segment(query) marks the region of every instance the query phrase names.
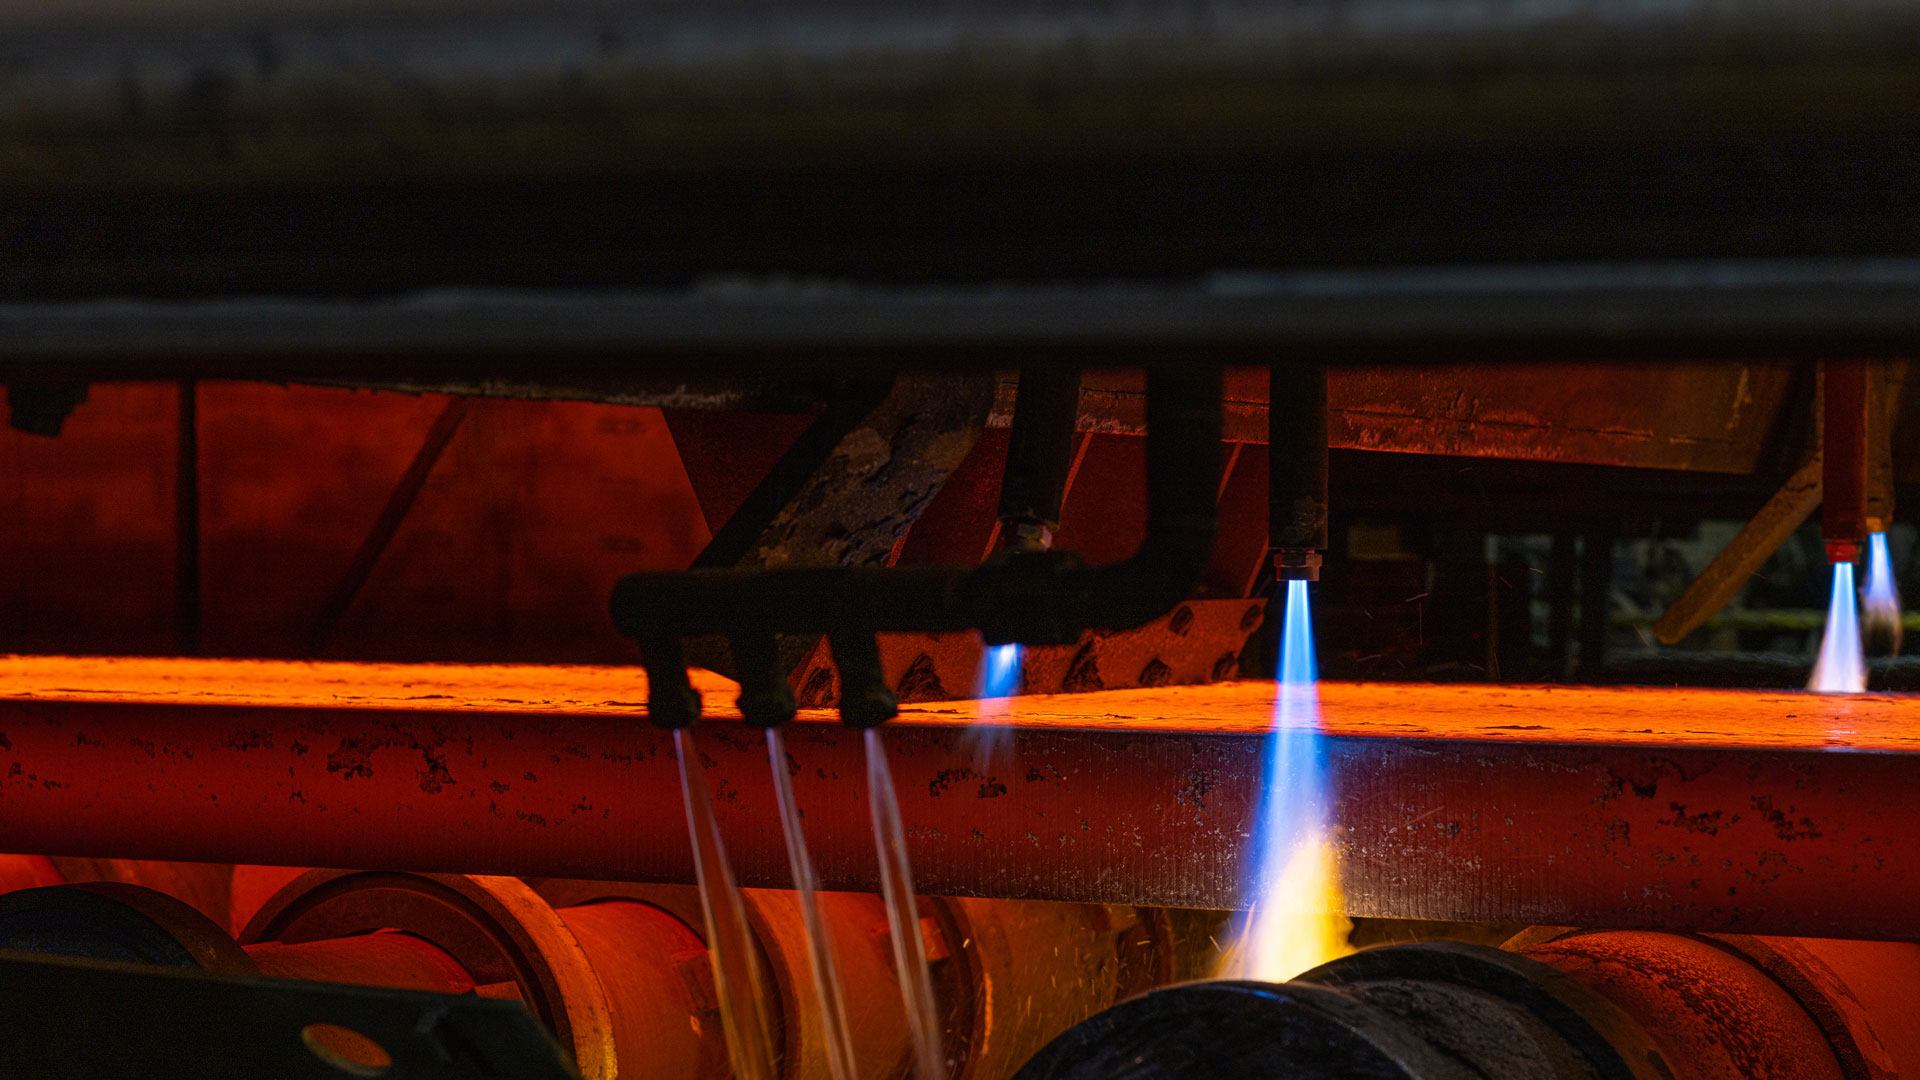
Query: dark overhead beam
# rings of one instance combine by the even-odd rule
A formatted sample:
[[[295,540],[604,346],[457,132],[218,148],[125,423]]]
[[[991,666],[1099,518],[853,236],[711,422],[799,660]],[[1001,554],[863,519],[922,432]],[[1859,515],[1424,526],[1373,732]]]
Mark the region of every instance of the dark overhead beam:
[[[546,379],[713,370],[711,366],[841,375],[911,365],[988,368],[1059,362],[1109,367],[1174,362],[1378,364],[1593,359],[1908,355],[1920,346],[1920,258],[1455,267],[1220,274],[1181,284],[814,290],[779,287],[716,290],[527,294],[482,291],[382,300],[231,299],[182,302],[19,303],[0,305],[0,378],[28,375],[78,378],[190,373],[261,378],[380,375],[400,365],[420,378],[443,372],[537,374]]]
[[[1920,0],[1666,0],[1541,0],[1472,4],[1443,0],[1178,0],[1117,4],[1094,0],[733,0],[624,4],[593,0],[446,0],[428,5],[309,0],[270,9],[231,0],[75,0],[0,11],[0,299],[234,295],[389,296],[442,288],[688,289],[704,282],[781,281],[831,294],[847,282],[884,289],[1043,282],[1189,281],[1222,269],[1694,259],[1827,258],[1920,255]]]
[[[1107,154],[1585,138],[1716,137],[1813,130],[1889,131],[1920,122],[1920,70],[1912,62],[1920,5],[1909,0],[1693,0],[1625,5],[1609,0],[1543,0],[1467,5],[1448,0],[1106,4],[1097,0],[971,0],[927,6],[890,0],[617,4],[596,0],[459,0],[431,5],[312,0],[271,10],[219,0],[75,1],[44,11],[28,4],[0,14],[0,139],[0,184],[29,188],[226,187],[332,178],[533,177],[693,168],[1032,157],[1058,161]]]

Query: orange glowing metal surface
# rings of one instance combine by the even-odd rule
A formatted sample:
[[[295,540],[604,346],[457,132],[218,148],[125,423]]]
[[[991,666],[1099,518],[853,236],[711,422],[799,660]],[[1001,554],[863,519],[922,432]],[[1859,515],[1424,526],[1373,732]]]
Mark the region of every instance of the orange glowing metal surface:
[[[0,698],[35,698],[105,702],[427,710],[471,709],[492,712],[562,712],[574,715],[630,715],[644,711],[648,685],[642,668],[591,666],[418,664],[130,657],[0,656]],[[716,674],[695,669],[691,679],[717,717],[737,716],[730,705],[738,685]]]
[[[1912,813],[1912,751],[1920,751],[1920,698],[1768,692],[1326,683],[1319,687],[1333,827],[1349,915],[1920,940],[1911,898],[1920,883],[1920,831]],[[135,658],[0,657],[0,785],[9,845],[19,853],[659,881],[688,881],[691,871],[671,741],[645,721],[646,683],[638,667],[392,665]],[[910,705],[884,731],[919,884],[929,893],[1221,908],[1241,904],[1246,831],[1262,795],[1262,749],[1274,713],[1271,682]],[[816,710],[787,737],[824,887],[867,892],[876,887],[858,735]],[[725,679],[695,674],[717,720],[701,745],[718,816],[743,883],[785,888],[790,878],[761,736],[725,719],[734,693]],[[983,762],[968,728],[983,709],[1008,735],[1000,762]]]
[[[1894,695],[1821,696],[1800,692],[1472,685],[1321,683],[1320,728],[1328,735],[1660,746],[1823,747],[1878,751],[1920,751],[1920,700]],[[209,659],[0,656],[0,698],[162,703],[633,716],[644,711],[647,680],[638,666],[418,665]],[[902,706],[900,721],[917,726],[960,727],[976,721],[1032,728],[1260,733],[1271,728],[1274,687],[1269,681],[1243,682]],[[714,719],[738,719],[732,704],[737,684],[710,672],[695,670],[692,677]],[[831,711],[803,712],[801,722],[832,722]]]
[[[1319,729],[1332,736],[1429,738],[1627,745],[1705,745],[1761,748],[1823,746],[1864,750],[1920,750],[1920,700],[1898,695],[1823,696],[1800,692],[1622,687],[1396,684],[1323,682],[1319,684]],[[1184,728],[1224,733],[1268,731],[1273,722],[1274,684],[1262,680],[1221,684],[1009,699],[981,712],[982,720],[1018,725],[1162,730]],[[906,706],[901,712],[918,723],[941,705]]]

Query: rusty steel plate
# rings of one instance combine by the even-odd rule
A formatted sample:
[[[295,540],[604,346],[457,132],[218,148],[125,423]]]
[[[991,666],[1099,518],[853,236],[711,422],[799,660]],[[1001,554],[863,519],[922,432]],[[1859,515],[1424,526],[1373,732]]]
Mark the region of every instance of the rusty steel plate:
[[[1367,916],[1854,937],[1920,937],[1920,916],[1909,902],[1920,863],[1915,751],[1920,747],[1920,702],[1893,696],[1824,697],[1785,692],[1328,684],[1321,689],[1336,829],[1351,913]],[[40,853],[674,881],[692,876],[669,741],[644,722],[644,681],[638,669],[357,665],[232,661],[17,658],[0,661],[0,810],[10,847]],[[928,893],[1199,906],[1234,906],[1272,694],[1271,684],[1242,682],[1023,698],[984,706],[1008,736],[995,748],[970,727],[983,706],[965,701],[908,706],[886,732],[919,884]],[[789,733],[790,765],[824,887],[871,891],[875,877],[858,738],[812,713]],[[727,719],[725,680],[699,677],[715,715],[699,745],[742,882],[784,888],[788,874],[760,734]]]
[[[1558,363],[1549,360],[1523,366],[1491,364],[1340,368],[1329,372],[1329,441],[1333,448],[1747,474],[1759,467],[1783,407],[1789,406],[1794,367],[1784,362],[1701,362],[1654,365],[1622,361]],[[1145,433],[1144,374],[1134,371],[1095,370],[1085,374],[1077,426],[1082,431],[1138,435]],[[1229,442],[1267,442],[1268,369],[1236,368],[1227,372],[1224,435]],[[990,426],[1009,426],[1016,397],[1014,382],[1000,382]]]

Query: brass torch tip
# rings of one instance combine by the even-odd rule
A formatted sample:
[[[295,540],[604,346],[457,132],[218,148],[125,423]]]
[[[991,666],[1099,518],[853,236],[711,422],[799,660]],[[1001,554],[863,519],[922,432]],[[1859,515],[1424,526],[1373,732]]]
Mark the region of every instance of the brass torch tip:
[[[1851,563],[1857,560],[1859,552],[1859,542],[1850,540],[1826,540],[1825,547],[1829,564]]]

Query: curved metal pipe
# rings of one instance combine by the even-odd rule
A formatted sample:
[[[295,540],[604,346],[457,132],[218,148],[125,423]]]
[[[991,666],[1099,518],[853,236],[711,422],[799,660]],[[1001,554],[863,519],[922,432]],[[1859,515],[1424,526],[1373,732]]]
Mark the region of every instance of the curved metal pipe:
[[[1059,369],[1031,367],[1020,373],[998,511],[1001,526],[1000,545],[1013,552],[1050,549],[1053,533],[1060,525],[1063,504],[1073,464],[1073,445],[1080,401],[1081,372],[1076,366]]]
[[[1318,580],[1323,553],[1328,547],[1328,485],[1329,443],[1327,370],[1323,367],[1291,368],[1276,366],[1270,371],[1269,438],[1270,511],[1269,544],[1273,551],[1276,576],[1282,580]]]
[[[1822,364],[1823,399],[1822,450],[1822,535],[1830,562],[1853,562],[1866,539],[1869,465],[1868,371],[1863,359],[1831,360]]]
[[[1209,564],[1218,527],[1216,499],[1224,392],[1219,367],[1153,369],[1148,376],[1147,531],[1141,546],[1125,561],[1090,569],[1069,552],[1019,551],[980,567],[834,568],[752,571],[714,569],[633,574],[619,581],[609,604],[617,627],[641,643],[650,680],[649,707],[654,724],[684,727],[698,718],[698,704],[688,682],[679,643],[681,637],[753,626],[772,632],[826,633],[840,642],[882,631],[956,631],[977,628],[989,644],[1069,644],[1089,629],[1127,629],[1151,621],[1190,596]],[[883,721],[892,710],[863,705],[842,718],[864,726]]]

